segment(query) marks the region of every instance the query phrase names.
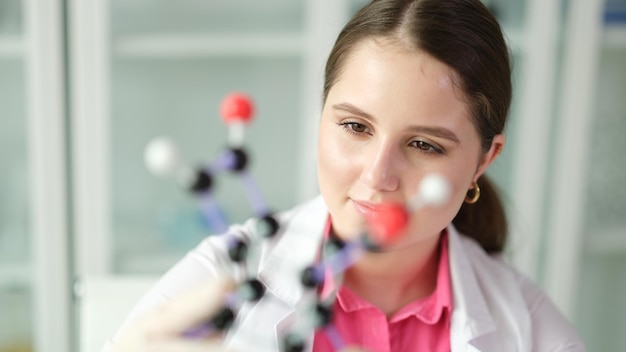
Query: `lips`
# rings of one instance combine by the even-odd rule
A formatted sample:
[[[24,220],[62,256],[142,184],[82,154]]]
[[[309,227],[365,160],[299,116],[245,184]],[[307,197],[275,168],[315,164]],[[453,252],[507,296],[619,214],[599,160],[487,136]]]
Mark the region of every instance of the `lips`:
[[[358,214],[366,219],[371,219],[374,214],[380,209],[380,206],[373,203],[352,200],[355,209]]]
[[[399,203],[379,203],[375,204],[366,202],[352,201],[357,212],[366,220],[370,235],[376,244],[386,246],[393,242],[403,233],[409,222],[409,214],[405,206]]]

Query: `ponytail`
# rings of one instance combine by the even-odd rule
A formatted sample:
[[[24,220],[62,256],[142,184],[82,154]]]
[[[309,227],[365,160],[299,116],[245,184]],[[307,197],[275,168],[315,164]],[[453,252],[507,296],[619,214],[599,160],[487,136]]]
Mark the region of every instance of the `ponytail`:
[[[494,184],[488,179],[486,175],[482,175],[478,180],[478,185],[480,188],[480,199],[474,204],[464,203],[453,221],[453,223],[458,230],[465,235],[470,237],[477,241],[486,252],[491,253],[501,253],[506,244],[508,228],[506,214],[498,192]]]

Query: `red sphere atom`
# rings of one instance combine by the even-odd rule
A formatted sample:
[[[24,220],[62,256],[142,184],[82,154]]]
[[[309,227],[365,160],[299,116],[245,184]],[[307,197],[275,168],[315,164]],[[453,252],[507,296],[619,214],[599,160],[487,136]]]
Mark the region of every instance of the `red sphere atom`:
[[[409,215],[407,210],[404,205],[396,203],[391,203],[379,206],[369,219],[368,223],[371,235],[376,243],[376,244],[384,246],[389,244],[396,240],[406,227],[409,221]]]
[[[238,122],[248,123],[252,120],[254,107],[250,98],[246,95],[242,93],[232,93],[224,98],[221,105],[220,110],[223,121],[227,124]]]

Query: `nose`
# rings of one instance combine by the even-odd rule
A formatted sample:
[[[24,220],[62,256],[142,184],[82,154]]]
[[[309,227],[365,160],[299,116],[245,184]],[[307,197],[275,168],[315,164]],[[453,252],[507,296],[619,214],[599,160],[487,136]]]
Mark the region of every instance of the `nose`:
[[[399,172],[401,160],[400,152],[392,144],[383,142],[372,147],[372,152],[365,159],[363,169],[361,175],[361,181],[370,188],[377,191],[394,191],[398,189],[400,182],[400,177]]]

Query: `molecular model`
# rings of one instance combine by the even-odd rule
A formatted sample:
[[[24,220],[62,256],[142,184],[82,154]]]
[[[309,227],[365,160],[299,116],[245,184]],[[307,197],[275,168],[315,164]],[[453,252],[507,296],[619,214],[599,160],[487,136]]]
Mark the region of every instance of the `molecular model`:
[[[441,205],[448,200],[450,191],[447,181],[439,175],[427,175],[423,179],[416,195],[406,204],[383,204],[368,221],[367,228],[356,240],[345,242],[331,237],[323,250],[327,254],[315,264],[302,269],[299,280],[306,290],[306,302],[309,307],[309,318],[298,322],[291,332],[282,337],[282,351],[299,352],[306,348],[306,338],[313,330],[324,329],[336,352],[346,347],[339,334],[332,324],[332,304],[319,302],[317,291],[328,273],[337,278],[366,252],[379,250],[397,240],[407,225],[411,214],[425,207]],[[215,176],[223,172],[228,172],[237,176],[242,180],[250,203],[260,223],[260,237],[255,240],[260,242],[275,235],[279,229],[279,224],[264,200],[255,181],[247,169],[249,158],[244,146],[245,128],[252,120],[254,109],[252,102],[245,94],[234,93],[226,96],[221,105],[222,120],[229,128],[228,145],[208,166],[195,170],[183,164],[173,142],[162,136],[149,143],[145,152],[145,163],[149,170],[155,174],[173,177],[197,197],[204,217],[217,233],[226,233],[229,225],[221,214],[219,206],[212,196]],[[224,331],[230,328],[236,319],[236,311],[243,301],[257,301],[265,294],[265,286],[255,277],[249,277],[229,297],[224,307],[207,323],[185,333],[190,337],[208,336],[216,331]],[[235,264],[245,265],[253,252],[254,243],[248,243],[234,237],[228,244],[228,255]]]

